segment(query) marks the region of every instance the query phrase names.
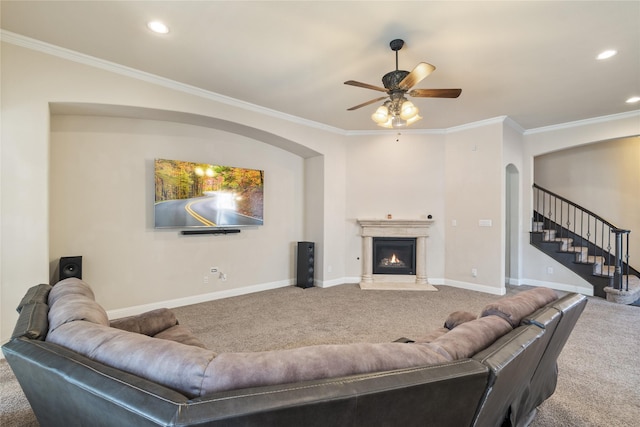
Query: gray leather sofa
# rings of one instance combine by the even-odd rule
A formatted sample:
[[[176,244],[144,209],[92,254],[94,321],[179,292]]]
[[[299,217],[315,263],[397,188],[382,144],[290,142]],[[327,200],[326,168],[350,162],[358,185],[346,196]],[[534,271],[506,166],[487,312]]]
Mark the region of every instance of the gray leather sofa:
[[[215,384],[216,391],[186,392],[162,376],[172,377],[171,366],[155,370],[153,357],[149,357],[145,371],[135,370],[126,356],[103,357],[123,336],[130,349],[139,339],[142,347],[158,345],[171,352],[177,349],[191,355],[206,351],[175,322],[162,331],[153,330],[156,337],[146,336],[135,320],[115,321],[103,326],[82,308],[70,317],[67,312],[76,305],[50,301],[51,286],[39,285],[29,290],[18,307],[20,315],[11,340],[1,348],[42,426],[439,426],[525,426],[532,420],[538,405],[554,393],[557,377],[557,358],[587,302],[584,296],[570,293],[559,299],[541,288],[500,299],[486,307],[480,317],[455,315],[447,319],[444,327],[426,337],[392,343],[334,346],[320,346],[255,354],[215,354],[198,375],[201,382]],[[351,359],[357,373],[336,376],[331,373],[331,359],[335,359],[338,372],[345,355]],[[445,355],[445,360],[435,359],[428,363],[409,360],[418,348]],[[304,358],[320,354],[327,360],[328,373],[305,367]],[[111,334],[91,348],[77,339],[87,327],[92,336]],[[226,381],[223,387],[213,380],[225,373],[224,369],[230,370],[230,378],[241,377],[240,382]],[[57,295],[60,301],[78,300],[77,296]],[[361,364],[358,352],[369,347],[372,354],[363,355]],[[403,366],[395,369],[379,369],[378,366]],[[66,305],[63,321],[59,307]],[[58,344],[50,339],[58,334]],[[114,325],[126,330],[114,331]],[[319,361],[309,360],[311,367]]]

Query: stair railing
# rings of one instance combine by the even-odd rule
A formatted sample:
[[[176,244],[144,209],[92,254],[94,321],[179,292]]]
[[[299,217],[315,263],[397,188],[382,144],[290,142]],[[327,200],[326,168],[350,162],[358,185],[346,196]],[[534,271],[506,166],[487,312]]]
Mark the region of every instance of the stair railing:
[[[629,263],[629,237],[630,231],[617,227],[596,214],[563,197],[534,184],[533,188],[534,204],[534,212],[532,230],[536,232],[535,223],[543,222],[543,229],[556,230],[556,238],[574,238],[574,245],[588,248],[588,256],[601,257],[605,260],[607,265],[614,267],[613,288],[619,290],[624,288],[628,292]],[[626,286],[623,282],[626,276]],[[605,268],[604,261],[601,268]],[[575,241],[576,236],[579,241]]]

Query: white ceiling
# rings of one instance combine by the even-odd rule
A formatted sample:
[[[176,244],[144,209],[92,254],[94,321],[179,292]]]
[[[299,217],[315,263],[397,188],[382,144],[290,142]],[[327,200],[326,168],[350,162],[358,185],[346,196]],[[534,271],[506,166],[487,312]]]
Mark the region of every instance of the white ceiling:
[[[399,53],[399,67],[409,71],[421,60],[438,68],[415,88],[462,88],[462,95],[456,99],[413,98],[424,119],[411,126],[416,129],[442,129],[506,115],[528,129],[637,110],[639,105],[624,103],[627,98],[640,95],[640,1],[389,1],[1,1],[1,25],[3,30],[100,58],[290,115],[345,130],[380,130],[370,118],[378,103],[348,113],[347,108],[384,95],[379,92],[342,84],[351,79],[382,87],[381,76],[395,68],[395,55],[388,45],[393,38],[405,39],[405,46]],[[151,19],[163,20],[172,30],[166,35],[154,35],[144,25]],[[620,54],[606,61],[594,60],[600,50],[617,49]]]

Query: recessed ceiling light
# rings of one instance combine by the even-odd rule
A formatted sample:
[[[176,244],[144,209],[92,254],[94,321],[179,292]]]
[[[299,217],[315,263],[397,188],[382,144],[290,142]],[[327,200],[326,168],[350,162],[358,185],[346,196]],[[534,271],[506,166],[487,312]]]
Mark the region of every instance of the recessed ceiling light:
[[[599,60],[602,60],[610,58],[616,55],[618,51],[614,50],[606,50],[602,52],[597,56],[598,61]]]
[[[151,21],[147,23],[147,27],[152,31],[159,34],[167,34],[169,31],[169,27],[160,21]]]
[[[626,100],[626,103],[635,103],[640,101],[640,96],[633,96]]]

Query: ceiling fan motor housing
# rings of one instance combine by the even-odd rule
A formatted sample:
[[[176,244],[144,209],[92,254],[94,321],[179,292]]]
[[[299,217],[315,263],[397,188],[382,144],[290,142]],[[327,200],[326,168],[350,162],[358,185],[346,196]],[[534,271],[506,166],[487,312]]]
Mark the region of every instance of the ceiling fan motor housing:
[[[383,84],[385,88],[391,91],[393,90],[397,90],[400,82],[410,73],[404,70],[394,70],[384,75],[382,79]]]

